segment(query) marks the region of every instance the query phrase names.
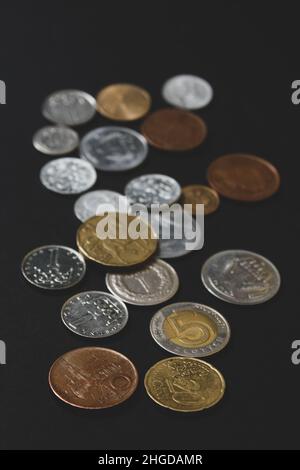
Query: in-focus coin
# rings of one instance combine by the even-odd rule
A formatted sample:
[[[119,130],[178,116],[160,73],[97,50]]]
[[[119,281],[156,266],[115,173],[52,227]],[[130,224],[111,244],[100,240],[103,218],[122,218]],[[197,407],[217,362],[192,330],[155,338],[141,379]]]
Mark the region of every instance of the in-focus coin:
[[[45,154],[50,155],[60,155],[68,153],[74,150],[78,146],[79,142],[79,138],[77,132],[67,127],[61,126],[47,126],[42,128],[35,133],[33,137],[33,146],[39,151]]]
[[[148,394],[157,404],[175,411],[188,412],[199,411],[211,407],[221,400],[225,391],[225,382],[221,373],[211,365],[204,361],[196,358],[178,357],[163,359],[152,366],[145,375],[144,384]]]
[[[212,88],[207,81],[197,76],[191,75],[178,75],[166,81],[163,87],[162,92],[163,98],[170,104],[180,108],[192,110],[195,109],[199,109],[206,106],[211,101],[213,94]]]
[[[161,260],[157,259],[142,269],[128,273],[106,273],[106,284],[108,289],[116,296],[125,302],[135,305],[140,305],[144,306],[151,305],[155,305],[166,301],[173,297],[177,291],[179,286],[179,280],[176,272],[172,266]]]
[[[21,269],[24,276],[30,283],[38,287],[51,290],[68,288],[78,283],[84,276],[86,268],[85,261],[82,255],[72,248],[56,245],[49,245],[36,248],[27,254],[23,259]]]
[[[86,291],[75,295],[66,301],[62,308],[61,314],[62,320],[66,327],[78,335],[90,338],[102,338],[114,335],[123,329],[128,320],[128,312],[124,303],[112,295],[105,292],[97,291]]]
[[[77,244],[81,253],[90,259],[103,265],[114,267],[128,267],[143,263],[155,253],[157,246],[157,239],[155,234],[147,223],[140,218],[124,213],[109,213],[105,215],[96,216],[89,219],[78,228],[77,235]],[[130,233],[133,226],[142,234],[145,234],[145,238],[134,238]],[[109,229],[111,236],[105,234]]]
[[[249,305],[262,303],[272,298],[278,292],[280,285],[280,275],[276,267],[266,258],[258,254],[244,250],[228,250],[217,253],[208,259],[203,265],[201,275],[204,286],[214,295],[220,299],[232,303]]]
[[[204,204],[204,214],[207,215],[217,210],[220,204],[218,193],[213,189],[207,186],[201,185],[190,185],[182,188],[182,204],[192,204],[192,214],[195,215],[196,213],[196,204]]]
[[[93,166],[88,162],[78,158],[68,157],[63,157],[49,162],[43,166],[40,172],[40,179],[42,184],[48,189],[60,194],[77,194],[87,190],[95,184],[97,177],[97,173]]]
[[[125,194],[131,203],[135,203],[142,204],[149,207],[153,204],[172,204],[179,199],[181,192],[181,188],[179,184],[175,179],[165,175],[159,174],[146,174],[133,179],[125,186]]]
[[[49,373],[49,384],[55,395],[63,401],[75,407],[90,409],[99,409],[108,408],[119,404],[126,400],[133,394],[136,389],[138,381],[138,376],[136,368],[128,358],[120,353],[114,350],[97,347],[86,347],[73,350],[66,353],[59,357],[53,364]]]
[[[202,119],[194,114],[180,109],[167,108],[156,111],[148,116],[143,123],[141,129],[143,134],[151,145],[160,149],[166,150],[181,151],[190,150],[200,145],[204,140],[207,134],[207,130],[206,125]]]
[[[55,123],[69,126],[73,126],[85,123],[93,117],[96,111],[96,101],[92,96],[85,92],[78,90],[61,90],[53,93],[47,97],[42,106],[42,113],[45,118]]]
[[[139,133],[133,130],[124,127],[110,126],[106,126],[95,129],[85,135],[80,144],[80,157],[89,161],[96,168],[105,171],[123,171],[131,169],[141,164],[146,158],[148,151],[148,147],[146,139]]]
[[[113,84],[102,89],[98,94],[96,98],[97,102],[97,110],[104,116],[112,120],[125,121],[130,121],[138,119],[145,115],[149,111],[151,104],[151,97],[147,91],[137,86],[129,84]]]
[[[279,189],[280,181],[280,177],[276,168],[269,162],[261,158],[252,155],[242,154],[229,154],[218,158],[211,163],[208,169],[207,177],[210,185],[220,194],[226,197],[240,201],[259,201],[267,198],[274,194]]]
[[[204,357],[214,354],[224,348],[228,342],[230,337],[230,329],[228,324],[224,317],[218,312],[210,307],[200,304],[192,302],[181,302],[168,305],[160,309],[152,318],[150,325],[150,331],[153,338],[162,348],[173,354],[182,356],[193,357]]]
[[[84,194],[77,199],[74,205],[74,212],[76,216],[80,221],[84,222],[90,218],[96,215],[100,215],[105,211],[111,212],[114,210],[117,212],[127,212],[129,205],[127,198],[119,193],[114,191],[106,190],[96,190]]]

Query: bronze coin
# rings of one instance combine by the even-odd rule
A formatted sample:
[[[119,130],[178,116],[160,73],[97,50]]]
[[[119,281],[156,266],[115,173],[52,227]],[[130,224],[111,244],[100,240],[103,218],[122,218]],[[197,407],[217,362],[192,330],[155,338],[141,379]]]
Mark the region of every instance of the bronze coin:
[[[110,349],[95,347],[84,347],[67,352],[58,358],[53,364],[49,373],[49,383],[51,388],[55,395],[63,401],[75,407],[90,409],[101,409],[114,406],[126,400],[133,394],[136,389],[138,381],[138,376],[136,368],[130,360],[118,352]]]
[[[234,154],[230,154],[220,157],[211,163],[208,169],[207,176],[209,183],[219,194],[232,199],[240,201],[259,201],[267,198],[274,194],[278,189],[280,185],[280,177],[276,168],[269,162],[259,157],[251,155],[238,153]]]
[[[220,203],[218,193],[213,189],[207,186],[201,185],[190,185],[182,188],[182,195],[181,200],[182,204],[192,204],[192,214],[196,216],[196,204],[204,204],[204,213],[205,215],[209,214],[213,212],[218,208]]]
[[[207,129],[206,125],[202,119],[194,114],[183,110],[170,108],[166,108],[157,111],[151,114],[146,118],[141,127],[142,132],[150,144],[160,149],[178,151],[190,150],[200,145],[204,140],[207,134]]]

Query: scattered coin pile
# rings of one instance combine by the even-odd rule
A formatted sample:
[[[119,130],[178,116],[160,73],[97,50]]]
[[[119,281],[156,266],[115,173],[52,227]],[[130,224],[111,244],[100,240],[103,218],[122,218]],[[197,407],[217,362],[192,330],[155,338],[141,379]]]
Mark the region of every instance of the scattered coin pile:
[[[171,204],[179,200],[184,204],[192,204],[194,216],[196,204],[204,204],[205,216],[217,210],[220,203],[219,195],[240,201],[260,201],[274,194],[279,189],[280,179],[276,168],[269,162],[256,156],[241,153],[222,156],[211,162],[207,172],[208,186],[195,183],[183,188],[170,176],[159,174],[144,174],[126,183],[123,195],[112,190],[99,189],[84,193],[75,201],[74,212],[81,223],[76,236],[78,251],[65,246],[49,245],[36,248],[26,255],[22,263],[22,273],[27,280],[37,287],[52,290],[69,288],[82,280],[86,270],[86,258],[106,267],[107,292],[97,291],[81,292],[66,300],[61,311],[62,323],[75,334],[94,339],[103,338],[117,333],[125,327],[129,316],[126,304],[145,306],[166,302],[174,296],[179,286],[178,276],[173,267],[161,258],[173,258],[188,254],[183,240],[165,240],[152,236],[145,239],[121,238],[101,240],[95,231],[108,204],[117,210],[121,202],[128,221],[136,218],[126,212],[132,203],[142,203],[148,207],[152,204]],[[151,98],[148,92],[138,86],[127,84],[113,84],[101,90],[95,99],[87,93],[76,90],[65,90],[54,93],[47,97],[42,107],[43,116],[54,124],[35,132],[32,145],[39,151],[49,156],[59,156],[72,152],[79,146],[79,157],[62,157],[51,160],[42,167],[40,174],[41,183],[49,190],[62,194],[78,194],[89,190],[97,181],[97,171],[125,171],[140,165],[147,157],[150,145],[166,151],[187,151],[202,144],[207,135],[207,127],[203,120],[191,111],[205,107],[213,97],[212,88],[204,79],[190,75],[180,75],[168,80],[162,88],[163,98],[171,107],[150,113]],[[167,358],[153,365],[146,374],[144,382],[147,393],[159,405],[178,411],[198,411],[216,404],[223,396],[225,388],[224,377],[213,366],[199,358],[210,356],[224,348],[230,339],[230,325],[219,312],[208,306],[192,302],[181,302],[162,306],[150,321],[150,332],[157,344],[176,357]],[[50,387],[59,398],[73,406],[94,409],[110,407],[122,402],[131,396],[137,387],[138,373],[132,362],[117,351],[99,347],[86,347],[67,352],[56,360],[50,369],[49,378]],[[228,250],[213,255],[202,266],[202,281],[207,290],[223,301],[243,305],[263,303],[274,296],[280,287],[280,276],[274,265],[263,256],[244,250]],[[140,128],[141,133],[126,127],[109,125],[93,129],[80,140],[76,131],[70,128],[90,121],[97,112],[109,120],[129,122],[146,116]],[[116,223],[119,234],[125,219],[117,214]],[[143,221],[149,234],[153,235],[151,226]]]

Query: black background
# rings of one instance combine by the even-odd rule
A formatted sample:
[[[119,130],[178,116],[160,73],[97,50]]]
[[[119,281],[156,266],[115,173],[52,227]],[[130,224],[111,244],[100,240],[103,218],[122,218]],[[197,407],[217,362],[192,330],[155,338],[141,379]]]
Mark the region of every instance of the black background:
[[[291,342],[300,338],[298,249],[299,229],[299,196],[298,179],[300,109],[291,104],[291,82],[299,77],[298,38],[298,17],[294,4],[285,2],[275,8],[270,1],[264,9],[257,3],[196,1],[179,2],[82,2],[81,8],[74,2],[19,2],[19,6],[1,7],[0,36],[0,78],[7,84],[7,104],[0,107],[0,153],[1,203],[0,338],[7,342],[7,365],[0,366],[0,449],[224,449],[299,448],[299,380],[300,368],[291,364]],[[33,288],[20,276],[20,262],[25,253],[39,245],[55,243],[75,246],[75,234],[78,224],[73,212],[74,197],[61,197],[43,188],[39,181],[39,169],[49,159],[32,148],[32,133],[47,122],[41,117],[40,106],[46,95],[57,89],[78,88],[94,94],[105,85],[115,82],[132,82],[145,87],[153,96],[153,110],[164,105],[160,93],[163,81],[178,73],[193,73],[204,77],[212,84],[215,93],[213,102],[199,113],[207,122],[209,133],[206,143],[190,153],[167,154],[151,148],[148,159],[141,167],[127,173],[100,173],[96,187],[121,191],[132,177],[149,172],[160,172],[175,177],[181,184],[206,183],[206,168],[212,160],[221,154],[238,151],[253,153],[268,159],[278,167],[282,177],[281,189],[277,195],[261,203],[248,205],[222,199],[219,211],[206,218],[204,250],[170,262],[179,273],[181,287],[174,301],[185,300],[200,302],[216,308],[228,319],[232,329],[232,337],[228,347],[208,360],[222,371],[227,383],[225,398],[216,406],[202,413],[182,414],[169,411],[154,404],[146,395],[143,386],[143,376],[149,366],[168,355],[153,342],[148,331],[149,320],[158,307],[148,308],[129,306],[130,322],[119,335],[99,341],[90,341],[72,334],[60,322],[60,307],[68,297],[80,290],[105,289],[105,270],[89,262],[86,277],[79,287],[55,294]],[[58,356],[70,349],[91,344],[114,348],[129,356],[135,363],[140,374],[140,385],[135,395],[125,403],[112,409],[91,412],[72,408],[57,400],[48,389],[47,376],[50,365]],[[241,307],[221,302],[205,290],[200,279],[201,264],[213,253],[228,248],[249,249],[265,255],[276,264],[282,275],[282,287],[278,295],[266,304],[250,307]],[[93,121],[79,129],[81,135],[91,128],[110,123],[98,114]],[[139,121],[131,126],[139,129]]]

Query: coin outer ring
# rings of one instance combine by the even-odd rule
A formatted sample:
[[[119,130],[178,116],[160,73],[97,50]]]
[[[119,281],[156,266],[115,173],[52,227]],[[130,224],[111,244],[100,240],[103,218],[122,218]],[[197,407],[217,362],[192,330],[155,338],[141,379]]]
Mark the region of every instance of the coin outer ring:
[[[209,363],[201,359],[193,357],[189,358],[180,356],[177,356],[173,358],[167,358],[159,361],[149,368],[145,375],[144,380],[144,386],[149,397],[156,403],[161,406],[170,410],[178,412],[187,413],[198,412],[209,408],[217,404],[223,397],[226,389],[226,385],[225,380],[221,372]],[[165,404],[154,397],[150,392],[147,382],[152,370],[155,370],[156,366],[165,362],[173,360],[171,359],[180,359],[184,360],[188,359],[194,361],[200,362],[208,367],[216,373],[221,381],[222,387],[220,395],[215,401],[211,403],[207,406],[196,409],[185,409],[175,408],[169,405]]]
[[[125,304],[122,300],[113,295],[103,291],[84,291],[79,293],[78,293],[69,298],[63,305],[61,309],[61,319],[64,325],[73,333],[79,336],[80,336],[91,339],[99,339],[109,337],[119,333],[121,331],[122,331],[127,324],[129,317],[127,306]],[[72,299],[76,298],[77,297],[82,294],[102,294],[113,299],[114,300],[116,300],[121,303],[124,310],[124,313],[126,320],[120,329],[112,333],[96,336],[92,336],[85,334],[80,333],[71,329],[67,322],[65,320],[63,316],[65,308],[66,308]]]
[[[42,114],[46,119],[55,124],[60,125],[72,127],[84,124],[90,121],[94,116],[96,112],[96,101],[94,97],[88,93],[80,90],[72,89],[64,89],[62,90],[58,90],[53,92],[46,97],[42,105]],[[94,110],[93,114],[89,119],[79,120],[81,121],[74,124],[73,122],[71,125],[66,124],[63,122],[58,122],[53,119],[52,115],[48,111],[48,101],[54,96],[58,94],[62,94],[63,93],[67,94],[72,93],[78,94],[84,98],[91,106]]]
[[[59,124],[55,125],[45,126],[34,133],[32,140],[32,141],[34,148],[38,151],[46,155],[56,156],[65,155],[73,151],[78,147],[79,143],[79,137],[77,132],[73,129],[65,125],[60,125]],[[41,144],[38,138],[40,133],[40,132],[49,127],[58,127],[64,130],[68,130],[72,134],[74,138],[74,142],[73,146],[68,148],[69,149],[63,149],[62,151],[52,150]]]
[[[150,332],[152,337],[159,346],[169,352],[177,356],[192,357],[198,358],[210,356],[220,351],[228,344],[231,334],[230,326],[225,318],[216,310],[205,305],[191,302],[180,302],[167,305],[154,314],[150,322]],[[195,348],[184,348],[173,343],[164,335],[163,328],[164,320],[172,313],[179,309],[186,308],[190,308],[194,311],[199,310],[215,323],[217,327],[218,334],[214,341],[206,346]]]

